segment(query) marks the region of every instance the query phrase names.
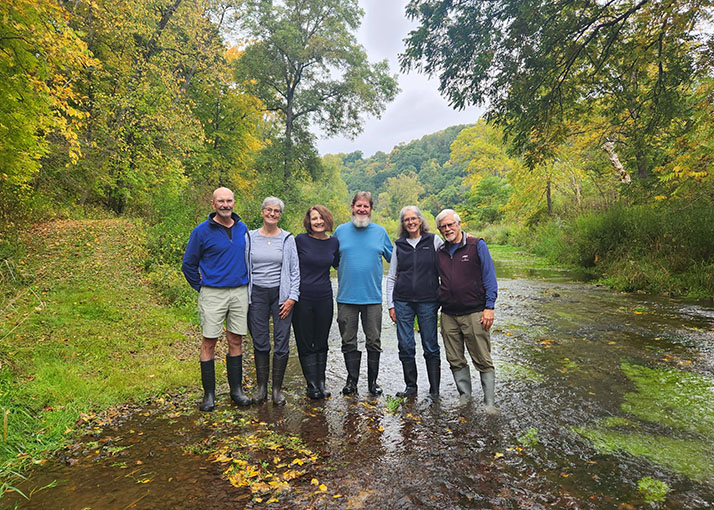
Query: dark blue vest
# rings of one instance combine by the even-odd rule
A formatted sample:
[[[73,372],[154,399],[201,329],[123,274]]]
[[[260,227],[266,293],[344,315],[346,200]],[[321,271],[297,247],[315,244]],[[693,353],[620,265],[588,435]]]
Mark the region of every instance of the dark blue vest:
[[[434,245],[434,234],[424,233],[416,247],[412,247],[405,238],[396,239],[395,250],[397,250],[397,276],[393,294],[394,301],[417,302],[438,302],[438,290],[439,284]]]

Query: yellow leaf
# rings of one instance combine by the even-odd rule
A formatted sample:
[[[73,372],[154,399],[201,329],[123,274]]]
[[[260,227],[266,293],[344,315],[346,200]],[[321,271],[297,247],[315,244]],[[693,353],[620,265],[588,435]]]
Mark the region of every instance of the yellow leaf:
[[[295,458],[292,462],[291,464],[295,464],[302,465],[304,464],[304,460],[299,458]]]
[[[340,494],[336,494],[332,497],[335,498],[341,498],[344,497]]]
[[[272,503],[277,503],[279,500],[276,498],[272,498],[266,501],[267,504]]]
[[[321,492],[327,492],[327,488],[326,485],[322,484],[320,484],[319,487],[318,487]]]
[[[310,485],[318,485],[319,483],[317,479],[315,478],[313,478],[310,483],[312,484]]]
[[[495,452],[494,459],[497,459],[503,457],[504,455],[503,453],[497,452],[496,454]]]

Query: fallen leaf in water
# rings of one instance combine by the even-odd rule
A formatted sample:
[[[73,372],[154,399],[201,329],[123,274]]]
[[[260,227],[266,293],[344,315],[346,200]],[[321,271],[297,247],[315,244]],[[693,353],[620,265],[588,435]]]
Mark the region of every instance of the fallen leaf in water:
[[[503,453],[497,452],[496,454],[495,452],[494,459],[497,459],[503,457],[504,455]]]
[[[319,487],[318,487],[321,492],[327,492],[327,488],[326,485],[322,484],[320,484]]]
[[[311,483],[310,481],[311,485],[318,485],[319,483],[317,479],[316,478],[312,478]]]

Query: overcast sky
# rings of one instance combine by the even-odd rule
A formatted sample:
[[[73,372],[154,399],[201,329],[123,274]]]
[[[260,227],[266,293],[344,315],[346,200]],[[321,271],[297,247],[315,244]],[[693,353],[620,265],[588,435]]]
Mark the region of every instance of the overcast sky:
[[[318,148],[321,154],[362,151],[366,158],[378,151],[389,152],[394,146],[402,142],[408,142],[457,124],[474,123],[482,112],[481,108],[470,108],[460,111],[451,109],[445,99],[438,93],[438,80],[415,72],[399,75],[398,80],[401,91],[394,101],[387,106],[380,119],[368,117],[362,134],[354,140],[341,137],[326,138],[318,133]],[[359,4],[366,13],[357,36],[358,40],[366,49],[370,62],[389,60],[392,75],[399,72],[397,55],[403,51],[403,40],[416,24],[405,18],[404,11],[407,0],[359,0]]]

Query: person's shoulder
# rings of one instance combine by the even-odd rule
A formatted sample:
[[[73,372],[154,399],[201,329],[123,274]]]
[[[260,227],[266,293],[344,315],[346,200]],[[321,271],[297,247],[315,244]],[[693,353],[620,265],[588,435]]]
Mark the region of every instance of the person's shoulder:
[[[376,223],[371,222],[368,226],[370,229],[379,231],[379,232],[384,234],[387,235],[387,233],[386,229],[382,226]]]

